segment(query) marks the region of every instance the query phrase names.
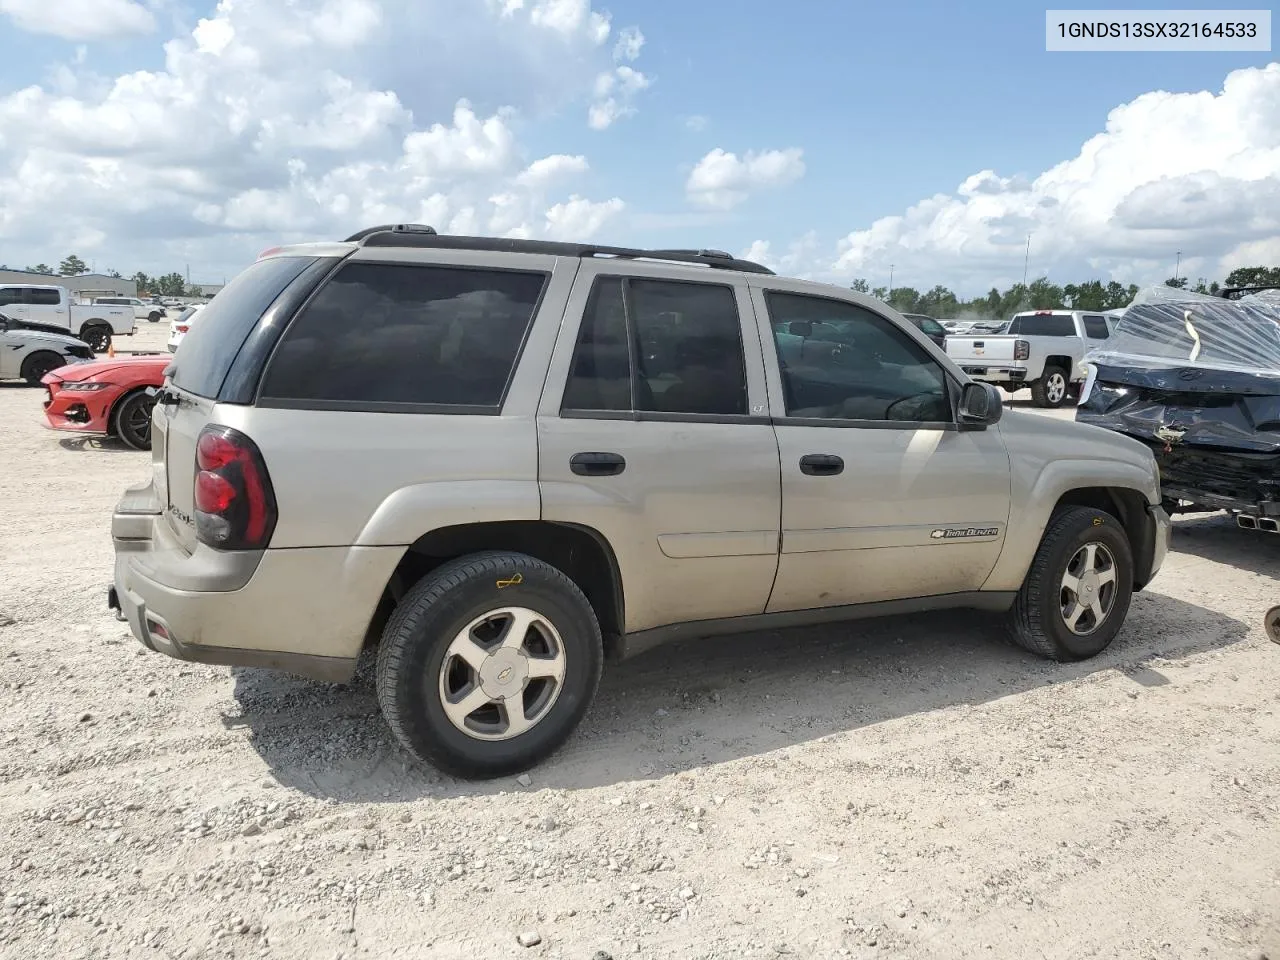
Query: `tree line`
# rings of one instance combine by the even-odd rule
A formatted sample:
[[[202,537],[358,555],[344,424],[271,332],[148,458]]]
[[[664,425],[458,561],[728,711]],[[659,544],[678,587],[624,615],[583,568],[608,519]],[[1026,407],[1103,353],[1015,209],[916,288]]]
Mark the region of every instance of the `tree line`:
[[[936,319],[946,319],[977,315],[986,318],[1004,320],[1018,311],[1060,309],[1101,311],[1126,307],[1139,292],[1136,284],[1123,285],[1115,281],[1088,280],[1082,283],[1054,284],[1046,277],[1041,277],[1028,284],[1016,284],[1003,292],[994,287],[984,296],[969,300],[959,298],[947,287],[939,285],[923,293],[912,287],[871,287],[865,279],[855,279],[851,285],[853,290],[871,295],[901,312],[927,315]],[[1280,267],[1240,267],[1230,273],[1222,284],[1202,278],[1193,285],[1184,277],[1167,279],[1166,285],[1208,295],[1218,295],[1224,288],[1255,286],[1280,285]]]
[[[198,297],[202,295],[200,288],[193,285],[189,286],[182,274],[175,272],[153,277],[143,272],[138,272],[128,278],[135,283],[139,297],[155,295],[181,297]],[[61,261],[56,271],[45,263],[25,267],[25,272],[41,274],[50,276],[73,277],[80,276],[90,272],[88,265],[73,253]],[[123,275],[113,269],[108,269],[104,275],[117,279],[123,279]],[[4,265],[0,265],[0,269],[10,269]]]

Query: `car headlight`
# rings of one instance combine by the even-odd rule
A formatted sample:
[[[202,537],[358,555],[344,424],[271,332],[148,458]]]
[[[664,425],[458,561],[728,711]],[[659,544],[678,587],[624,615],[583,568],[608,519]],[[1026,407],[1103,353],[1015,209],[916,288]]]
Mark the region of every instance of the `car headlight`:
[[[64,383],[62,388],[64,391],[81,392],[95,392],[109,388],[113,384],[87,381],[81,382],[72,382]]]

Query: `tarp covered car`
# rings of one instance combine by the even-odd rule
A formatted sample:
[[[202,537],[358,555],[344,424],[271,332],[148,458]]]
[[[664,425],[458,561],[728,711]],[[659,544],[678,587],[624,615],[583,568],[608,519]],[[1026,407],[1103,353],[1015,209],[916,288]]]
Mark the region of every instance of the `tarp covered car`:
[[[1241,526],[1280,532],[1280,290],[1262,290],[1234,300],[1161,286],[1142,291],[1123,315],[1106,345],[1085,356],[1089,371],[1077,411],[1077,420],[1129,435],[1150,445],[1158,461],[1167,507],[1175,512],[1231,510]]]

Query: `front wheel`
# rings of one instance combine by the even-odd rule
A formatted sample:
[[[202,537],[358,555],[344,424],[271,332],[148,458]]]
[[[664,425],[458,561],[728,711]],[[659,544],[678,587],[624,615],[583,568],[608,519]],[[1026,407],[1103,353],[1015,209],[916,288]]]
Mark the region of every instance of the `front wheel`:
[[[162,318],[163,314],[157,311],[153,311],[147,317],[148,321],[153,323],[158,322]]]
[[[1031,386],[1033,401],[1036,406],[1044,408],[1060,408],[1067,398],[1069,382],[1065,371],[1057,367],[1047,366],[1044,370],[1041,378],[1033,382]]]
[[[414,756],[446,772],[463,778],[492,778],[526,770],[554,752],[570,737],[592,701],[604,666],[601,633],[593,609],[576,584],[556,568],[524,554],[497,552],[471,555],[447,563],[420,580],[403,599],[384,630],[378,654],[376,688],[381,709],[398,742]]]
[[[1026,650],[1050,659],[1066,662],[1097,656],[1111,644],[1124,622],[1131,602],[1134,566],[1129,541],[1119,521],[1109,513],[1093,508],[1066,506],[1053,514],[1009,617],[1012,639]]]
[[[155,399],[144,391],[136,391],[123,398],[118,404],[113,416],[114,431],[117,437],[129,447],[136,450],[151,450],[151,435],[152,415],[155,403]]]
[[[30,354],[23,362],[20,372],[21,376],[29,385],[40,386],[44,377],[49,373],[69,363],[66,358],[56,353],[45,351]]]
[[[92,326],[82,330],[79,335],[81,340],[90,346],[94,353],[102,353],[109,349],[112,339],[112,333],[109,328],[102,326]]]

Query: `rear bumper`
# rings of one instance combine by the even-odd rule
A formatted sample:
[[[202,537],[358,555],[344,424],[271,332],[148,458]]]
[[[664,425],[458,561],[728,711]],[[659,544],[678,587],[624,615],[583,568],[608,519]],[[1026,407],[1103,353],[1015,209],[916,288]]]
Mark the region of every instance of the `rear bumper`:
[[[1021,383],[1026,381],[1027,369],[1005,366],[986,366],[971,361],[965,362],[957,361],[965,373],[975,380],[994,383]]]
[[[350,680],[378,601],[405,548],[390,547],[330,548],[271,550],[251,554],[216,551],[200,545],[190,554],[173,538],[151,486],[129,490],[113,513],[114,575],[107,602],[143,646],[176,659],[205,664],[270,668],[330,683]]]

